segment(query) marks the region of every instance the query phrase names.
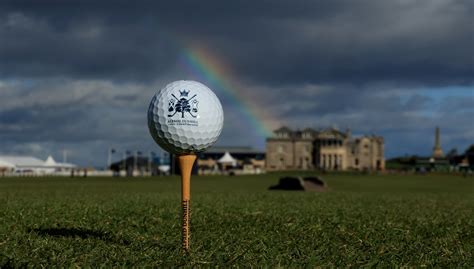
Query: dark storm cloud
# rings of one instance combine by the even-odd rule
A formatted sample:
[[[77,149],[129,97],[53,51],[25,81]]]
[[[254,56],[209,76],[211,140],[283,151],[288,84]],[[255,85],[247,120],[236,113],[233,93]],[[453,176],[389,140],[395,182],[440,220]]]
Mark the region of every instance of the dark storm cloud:
[[[342,129],[348,127],[358,134],[376,133],[385,137],[388,156],[410,153],[429,153],[432,141],[420,138],[431,137],[434,126],[441,125],[445,147],[465,147],[474,140],[472,104],[474,76],[474,6],[470,0],[396,1],[216,1],[4,1],[0,2],[0,152],[34,154],[45,157],[50,153],[59,154],[62,149],[70,149],[73,160],[81,164],[91,164],[91,156],[106,155],[107,148],[114,147],[120,151],[158,149],[150,138],[146,125],[146,109],[153,92],[172,80],[190,76],[177,62],[185,49],[199,47],[211,52],[225,66],[232,71],[240,97],[258,108],[273,128],[283,124],[296,128],[337,126]],[[264,145],[264,137],[248,131],[254,129],[229,99],[222,98],[226,116],[220,145]],[[453,88],[458,86],[457,95],[449,95]],[[440,98],[439,92],[447,93]]]
[[[29,107],[28,109],[18,108],[8,110],[0,112],[0,126],[2,126],[2,138],[6,140],[14,140],[19,142],[53,140],[59,141],[63,139],[70,139],[74,140],[83,139],[91,139],[87,136],[85,137],[80,132],[84,128],[78,128],[73,132],[66,131],[72,125],[81,124],[84,117],[82,108],[78,108],[72,109],[67,107],[59,108],[61,112],[58,114],[58,108],[40,107]]]
[[[109,1],[54,1],[50,3],[39,1],[8,2],[2,5],[0,35],[3,41],[0,45],[0,73],[4,76],[61,76],[121,79],[151,79],[173,67],[179,55],[180,46],[203,43],[234,69],[242,78],[276,85],[315,82],[341,82],[362,83],[375,80],[384,80],[440,84],[470,84],[474,76],[472,48],[474,44],[473,4],[467,1],[360,1],[356,3],[351,1],[195,1],[173,2],[147,1],[141,2]]]
[[[315,98],[305,99],[305,97],[299,97],[292,102],[288,102],[289,100],[287,96],[287,104],[293,104],[286,109],[294,115],[306,114],[311,115],[334,114],[344,114],[361,111],[371,112],[376,113],[382,111],[389,113],[414,112],[427,110],[433,105],[432,99],[428,96],[416,95],[410,96],[405,100],[399,96],[393,93],[386,93],[382,92],[378,93],[370,90],[362,90],[352,92],[348,90],[336,90],[319,93]],[[308,105],[304,105],[307,101]]]
[[[42,18],[28,17],[22,13],[7,14],[0,29],[0,35],[3,41],[0,45],[0,74],[5,77],[11,76],[16,77],[30,76],[35,77],[61,76],[68,77],[108,77],[116,79],[138,79],[152,76],[157,73],[166,73],[166,64],[174,61],[168,57],[170,51],[174,51],[172,44],[160,43],[161,40],[149,39],[141,31],[139,26],[127,26],[123,27],[104,25],[80,21],[66,29],[56,28],[46,19]]]

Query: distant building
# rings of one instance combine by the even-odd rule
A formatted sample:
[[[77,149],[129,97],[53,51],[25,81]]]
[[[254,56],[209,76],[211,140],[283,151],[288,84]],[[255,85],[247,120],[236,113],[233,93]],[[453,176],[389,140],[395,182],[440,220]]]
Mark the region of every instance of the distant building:
[[[444,154],[442,148],[441,149],[440,134],[440,128],[438,127],[436,127],[435,132],[435,141],[433,149],[432,156],[433,158],[438,159],[444,158]]]
[[[163,159],[161,157],[141,156],[135,155],[137,156],[129,156],[123,159],[118,161],[111,164],[108,168],[113,171],[115,176],[117,176],[121,174],[125,176],[131,176],[158,175],[168,174],[170,168],[168,162],[165,164]]]
[[[34,157],[28,156],[12,156],[4,155],[0,157],[0,169],[5,173],[45,173],[45,162],[42,160]]]
[[[385,167],[384,150],[384,141],[383,137],[377,136],[372,136],[352,137],[350,131],[342,132],[335,129],[316,130],[308,128],[301,131],[294,131],[286,127],[275,130],[273,136],[267,139],[266,144],[266,171],[287,170],[310,170],[314,169],[335,170],[346,170],[350,169],[359,170],[383,170]]]
[[[207,173],[227,171],[232,171],[236,173],[245,173],[249,174],[262,172],[265,168],[265,153],[266,152],[249,147],[211,147],[210,149],[198,154],[197,166],[198,166],[199,173],[203,174]]]
[[[56,162],[50,155],[46,161],[33,157],[29,156],[14,156],[0,155],[0,174],[3,175],[7,174],[30,175],[46,175],[53,174],[68,173],[72,170],[77,166],[69,163],[64,163]]]

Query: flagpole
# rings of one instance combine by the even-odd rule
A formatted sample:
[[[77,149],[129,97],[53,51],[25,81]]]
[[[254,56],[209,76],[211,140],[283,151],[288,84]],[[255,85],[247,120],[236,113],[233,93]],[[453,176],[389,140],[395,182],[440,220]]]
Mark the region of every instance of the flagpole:
[[[111,159],[111,149],[109,146],[108,150],[107,165],[106,170],[109,170],[110,169]]]
[[[148,170],[151,177],[152,175],[152,170],[151,172],[152,162],[152,151],[149,151],[149,155],[148,166]]]
[[[137,162],[138,156],[138,152],[139,151],[135,150],[134,161],[134,170],[132,174],[133,177],[136,172],[134,171],[137,171],[138,167]]]
[[[123,163],[124,176],[126,176],[126,161],[127,155],[126,157],[126,152],[123,152],[123,158],[122,165]]]
[[[160,156],[158,165],[160,166],[164,164],[164,152],[162,149],[160,152]],[[158,170],[158,175],[162,176],[163,174],[163,173],[159,168]]]

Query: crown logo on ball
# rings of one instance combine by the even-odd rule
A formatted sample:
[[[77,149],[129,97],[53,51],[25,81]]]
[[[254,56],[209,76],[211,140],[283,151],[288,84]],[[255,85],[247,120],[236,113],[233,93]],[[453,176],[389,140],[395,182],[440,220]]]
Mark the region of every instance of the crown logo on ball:
[[[179,91],[180,93],[180,97],[187,97],[190,91],[186,91],[185,88],[183,91]]]

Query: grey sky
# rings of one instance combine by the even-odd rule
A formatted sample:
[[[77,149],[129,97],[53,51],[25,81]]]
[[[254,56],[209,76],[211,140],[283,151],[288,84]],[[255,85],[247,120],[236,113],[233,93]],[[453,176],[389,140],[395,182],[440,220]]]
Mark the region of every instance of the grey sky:
[[[351,128],[355,134],[378,134],[386,136],[386,157],[407,154],[428,154],[432,148],[434,126],[441,126],[444,151],[454,147],[463,150],[474,141],[474,3],[470,1],[439,0],[427,1],[337,1],[168,1],[160,3],[156,1],[25,1],[3,1],[0,5],[0,153],[33,154],[41,158],[50,153],[59,158],[62,149],[70,150],[70,160],[85,165],[104,165],[107,147],[125,150],[157,148],[149,136],[145,122],[148,103],[154,92],[172,80],[195,78],[178,64],[184,49],[203,46],[231,72],[235,90],[248,103],[260,108],[257,116],[270,128],[285,124],[295,128],[336,126],[342,129]],[[218,144],[264,146],[264,140],[243,117],[234,103],[216,88],[216,94],[222,98],[226,116],[225,129]]]

